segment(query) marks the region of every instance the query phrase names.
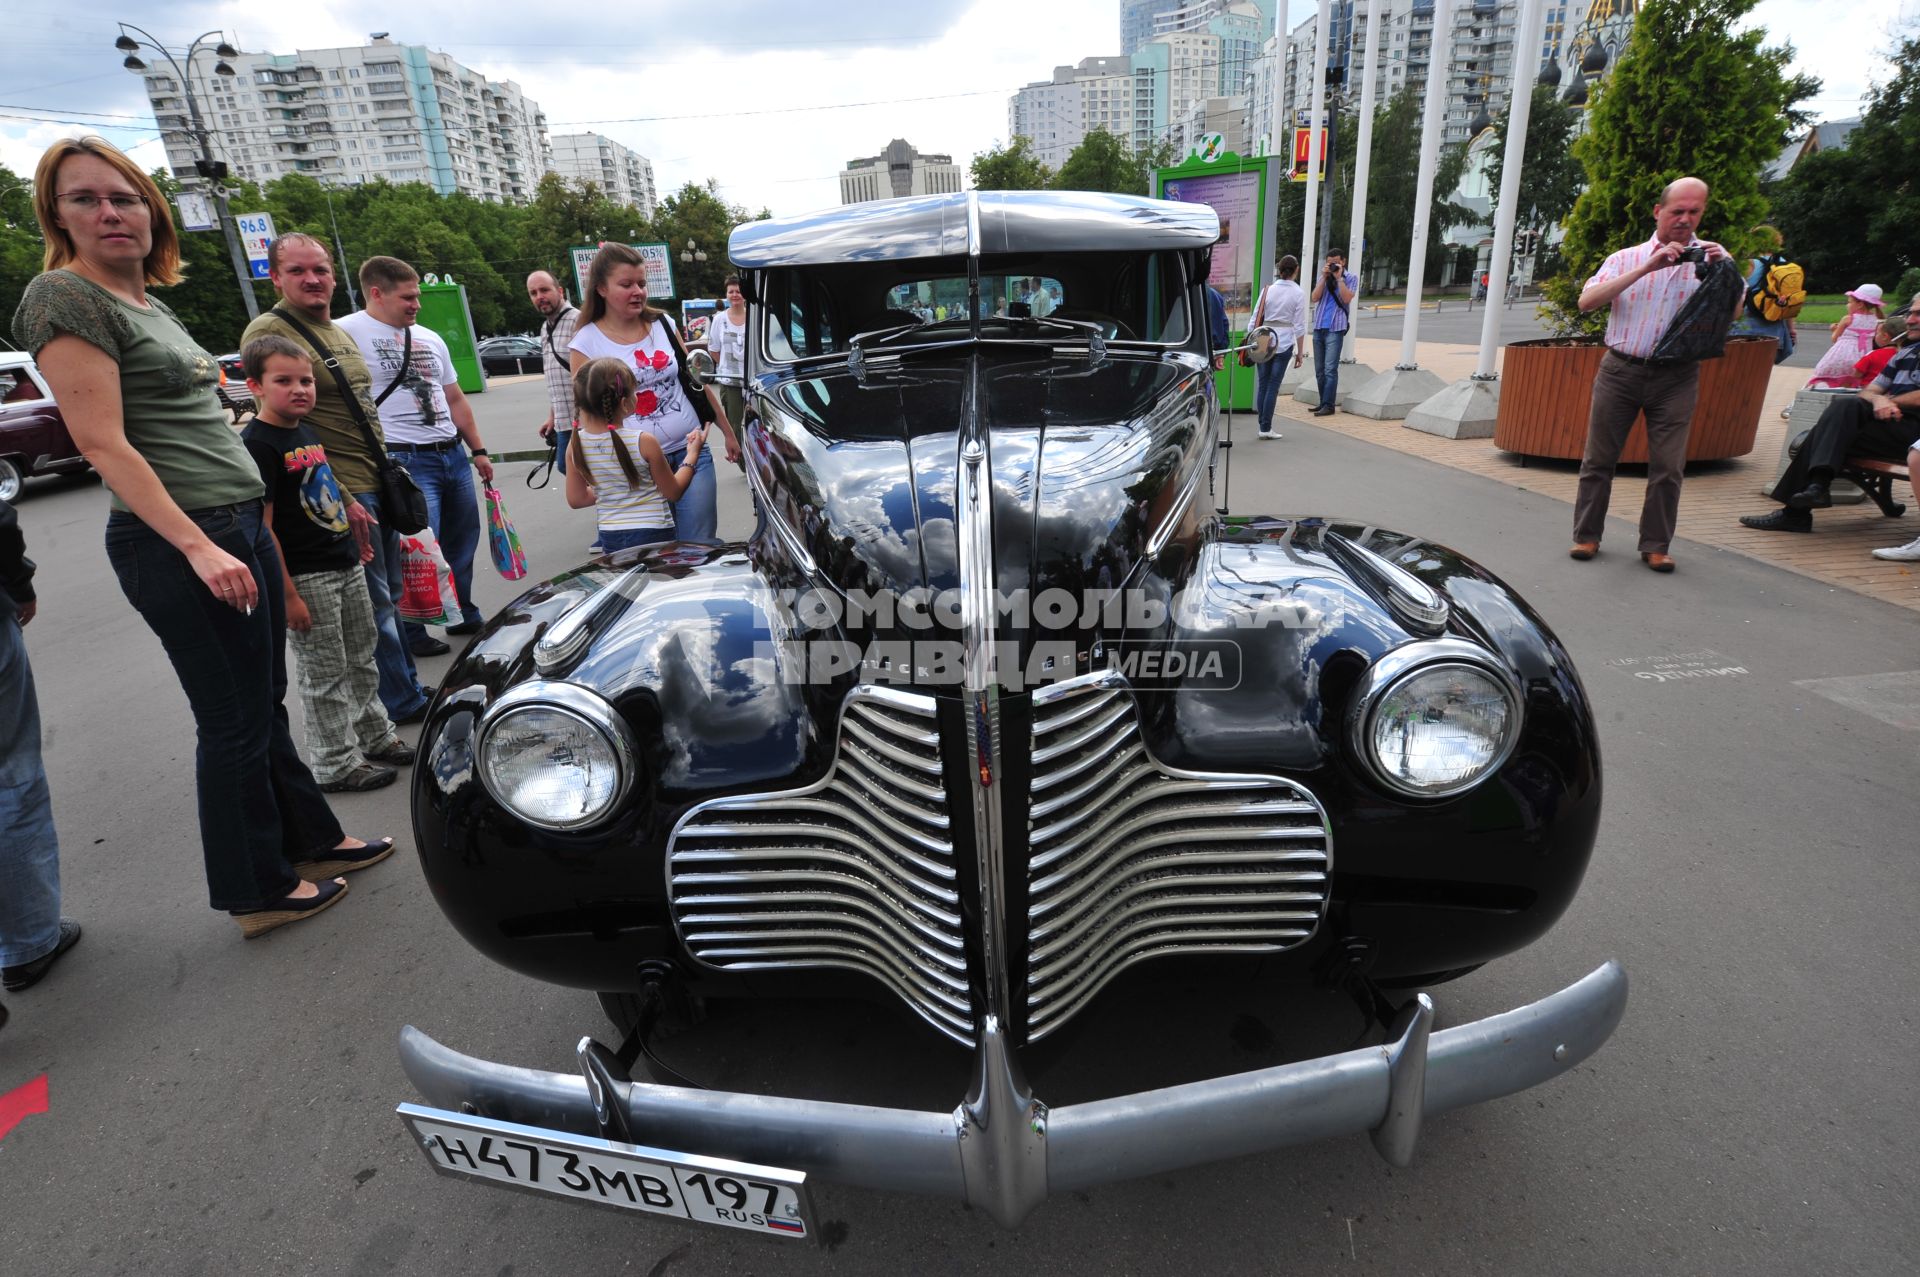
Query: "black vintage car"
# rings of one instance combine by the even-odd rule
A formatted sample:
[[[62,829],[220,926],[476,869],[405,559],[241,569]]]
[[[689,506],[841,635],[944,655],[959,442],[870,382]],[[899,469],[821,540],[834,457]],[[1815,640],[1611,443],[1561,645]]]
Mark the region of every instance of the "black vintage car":
[[[424,729],[413,797],[418,849],[438,903],[471,944],[517,972],[598,993],[630,1041],[620,1054],[583,1039],[575,1076],[468,1058],[408,1027],[400,1044],[407,1073],[431,1105],[400,1108],[436,1169],[785,1236],[807,1235],[806,1177],[963,1198],[1011,1225],[1051,1193],[1355,1131],[1404,1164],[1425,1116],[1521,1090],[1567,1071],[1603,1044],[1625,1009],[1626,975],[1611,961],[1559,993],[1491,1019],[1434,1032],[1430,986],[1522,948],[1549,929],[1577,892],[1596,836],[1602,788],[1591,711],[1566,651],[1528,605],[1479,564],[1411,535],[1308,517],[1226,522],[1215,513],[1216,411],[1202,291],[1219,222],[1206,206],[1099,194],[971,193],[873,203],[741,226],[729,244],[752,305],[746,466],[760,518],[744,545],[672,544],[601,560],[532,589],[493,620],[447,676]],[[685,1089],[629,1076],[636,1036],[707,998],[803,998],[829,992],[898,1001],[974,1061],[975,1086],[951,1110],[926,1112]],[[1124,1013],[1131,985],[1172,971],[1268,997],[1308,982],[1348,985],[1382,1024],[1381,1043],[1322,1058],[1049,1110],[1022,1067],[1079,1018]]]

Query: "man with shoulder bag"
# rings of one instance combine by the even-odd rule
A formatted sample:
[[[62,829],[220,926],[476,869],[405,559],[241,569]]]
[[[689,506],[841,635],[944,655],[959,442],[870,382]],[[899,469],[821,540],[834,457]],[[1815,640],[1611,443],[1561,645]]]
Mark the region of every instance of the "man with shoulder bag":
[[[482,445],[472,409],[460,388],[448,345],[438,334],[416,322],[421,305],[419,275],[410,265],[394,257],[374,256],[362,264],[359,275],[366,308],[339,321],[339,327],[353,339],[377,382],[374,399],[388,452],[425,493],[429,523],[447,560],[461,607],[461,620],[445,627],[448,635],[463,636],[479,632],[484,619],[472,596],[473,561],[481,540],[482,523],[473,473],[490,485],[494,472],[487,449]],[[415,655],[439,654],[448,648],[415,622],[403,623],[409,646]]]
[[[1654,572],[1671,573],[1676,565],[1669,552],[1675,528],[1691,420],[1697,397],[1700,359],[1718,353],[1745,297],[1727,251],[1719,244],[1694,235],[1706,211],[1709,187],[1697,178],[1683,177],[1667,185],[1653,209],[1656,231],[1651,239],[1613,253],[1587,282],[1577,302],[1582,313],[1608,306],[1605,355],[1594,381],[1587,438],[1578,482],[1571,558],[1584,561],[1597,556],[1619,456],[1638,415],[1645,413],[1649,457],[1647,487],[1639,528],[1639,557]]]
[[[269,244],[269,273],[281,299],[276,307],[248,324],[241,346],[267,334],[286,337],[312,352],[316,403],[305,421],[319,435],[338,483],[354,497],[346,512],[358,542],[378,632],[376,651],[380,698],[395,725],[423,719],[433,688],[420,683],[412,654],[405,640],[396,606],[402,592],[399,533],[424,527],[422,496],[403,470],[391,464],[380,432],[370,373],[352,337],[332,321],[330,312],[336,277],[328,248],[309,234],[288,233]]]
[[[569,349],[578,324],[579,314],[551,273],[540,269],[528,275],[526,285],[530,300],[543,319],[540,334],[543,377],[550,405],[550,414],[538,432],[554,449],[553,465],[563,476],[566,472],[566,457],[574,414],[574,401]]]

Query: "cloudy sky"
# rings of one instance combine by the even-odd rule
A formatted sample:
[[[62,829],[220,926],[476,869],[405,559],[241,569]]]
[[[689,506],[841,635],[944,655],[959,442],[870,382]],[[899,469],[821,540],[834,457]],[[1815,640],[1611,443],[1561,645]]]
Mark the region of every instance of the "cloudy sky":
[[[362,44],[372,30],[443,50],[491,77],[516,80],[546,110],[552,132],[601,131],[651,158],[663,194],[687,182],[716,178],[727,200],[787,214],[838,203],[837,171],[851,158],[875,154],[894,136],[961,162],[1005,139],[1008,95],[1027,82],[1049,78],[1054,65],[1119,51],[1116,0],[780,0],[723,0],[643,7],[639,33],[617,7],[500,0],[418,0],[402,5],[345,0],[319,5],[136,0],[80,5],[67,0],[13,0],[8,6],[6,75],[0,83],[0,162],[25,175],[49,139],[99,130],[152,167],[163,159],[139,77],[120,68],[115,20],[136,22],[169,44],[185,45],[202,31],[221,27],[243,50],[279,52]],[[1893,22],[1920,20],[1920,0],[1880,0],[1837,7],[1831,0],[1763,0],[1754,20],[1796,47],[1800,67],[1826,82],[1813,108],[1822,119],[1854,115],[1869,83],[1890,73],[1877,51]],[[1310,0],[1291,0],[1292,24],[1311,13]]]

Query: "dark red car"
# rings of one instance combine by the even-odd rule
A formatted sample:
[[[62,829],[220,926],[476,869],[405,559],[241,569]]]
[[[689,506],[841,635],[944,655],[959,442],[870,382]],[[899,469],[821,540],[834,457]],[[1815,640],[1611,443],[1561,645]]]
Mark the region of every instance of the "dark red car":
[[[42,474],[73,473],[86,470],[90,466],[73,443],[51,391],[29,354],[0,350],[0,498],[12,502],[19,497],[26,478]]]

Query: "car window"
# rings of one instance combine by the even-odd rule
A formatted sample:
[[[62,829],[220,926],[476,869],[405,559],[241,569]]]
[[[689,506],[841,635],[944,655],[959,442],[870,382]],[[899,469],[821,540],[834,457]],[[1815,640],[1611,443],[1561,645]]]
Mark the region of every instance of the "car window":
[[[0,369],[0,402],[17,403],[43,399],[45,395],[24,369]]]

